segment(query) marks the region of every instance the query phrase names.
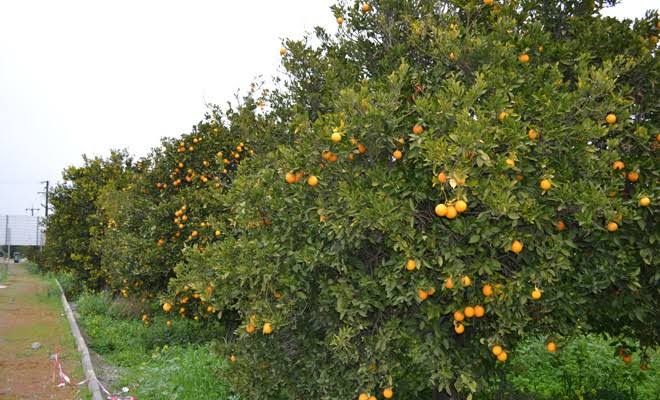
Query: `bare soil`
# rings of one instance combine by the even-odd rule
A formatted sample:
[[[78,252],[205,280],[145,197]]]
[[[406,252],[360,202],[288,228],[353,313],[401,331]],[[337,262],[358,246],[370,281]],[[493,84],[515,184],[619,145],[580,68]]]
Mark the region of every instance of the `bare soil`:
[[[60,380],[53,381],[53,372],[54,362],[48,358],[59,350],[64,372],[76,383],[84,379],[79,356],[77,351],[59,300],[59,296],[49,282],[36,275],[29,274],[21,264],[9,264],[9,275],[2,284],[8,287],[0,289],[0,400],[66,400],[81,399],[86,389],[72,386],[56,387]],[[30,347],[33,342],[40,342],[41,348],[34,350]]]

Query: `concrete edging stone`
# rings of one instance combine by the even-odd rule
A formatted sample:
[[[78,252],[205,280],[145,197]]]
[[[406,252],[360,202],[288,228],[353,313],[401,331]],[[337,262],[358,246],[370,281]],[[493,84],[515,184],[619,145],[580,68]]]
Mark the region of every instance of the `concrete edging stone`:
[[[56,282],[61,294],[61,299],[64,309],[67,318],[76,343],[77,349],[81,355],[82,366],[88,383],[88,387],[92,395],[92,400],[104,400],[91,360],[87,346],[85,341],[81,334],[79,327],[64,293],[62,287],[57,279],[55,279]]]

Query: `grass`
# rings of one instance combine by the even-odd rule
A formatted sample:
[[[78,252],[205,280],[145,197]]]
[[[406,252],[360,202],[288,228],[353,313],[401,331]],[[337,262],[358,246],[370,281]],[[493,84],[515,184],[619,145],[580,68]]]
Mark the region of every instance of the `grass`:
[[[172,327],[167,327],[165,317],[156,317],[148,327],[137,318],[127,317],[126,304],[112,299],[109,295],[84,293],[78,298],[77,311],[80,315],[81,326],[89,338],[88,346],[104,357],[107,362],[122,369],[119,385],[129,387],[132,394],[141,400],[162,399],[192,400],[197,399],[220,400],[231,399],[226,388],[218,379],[219,370],[226,367],[226,361],[211,351],[212,341],[220,338],[224,332],[220,324],[203,324],[189,320],[175,320]]]
[[[5,262],[0,262],[0,283],[4,282],[7,279],[8,275],[8,264],[4,263]]]
[[[658,352],[651,352],[651,370],[641,371],[639,367],[639,358],[635,353],[633,362],[627,366],[620,357],[614,356],[614,349],[610,344],[611,340],[600,336],[589,335],[577,337],[560,344],[560,349],[554,354],[545,351],[543,339],[532,339],[522,343],[516,348],[508,362],[509,367],[506,379],[508,388],[506,398],[513,398],[547,400],[571,400],[575,399],[586,400],[645,400],[660,399],[660,375],[657,368]],[[492,392],[479,397],[479,399],[490,399],[497,398],[496,393]]]
[[[121,303],[104,294],[84,294],[79,298],[78,307],[83,327],[91,339],[89,345],[111,363],[125,369],[119,385],[130,387],[132,394],[143,400],[168,398],[182,400],[204,399],[217,400],[234,399],[218,376],[220,371],[227,367],[226,361],[211,350],[213,341],[221,338],[223,329],[220,324],[208,326],[188,320],[176,320],[171,328],[167,328],[164,317],[156,317],[151,326],[146,326],[137,318],[127,317],[131,314]],[[474,398],[481,400],[504,399],[537,400],[647,400],[660,399],[660,375],[655,365],[660,358],[657,351],[651,353],[651,370],[640,371],[638,355],[630,365],[624,364],[620,357],[615,357],[614,349],[606,338],[592,335],[579,337],[559,343],[560,348],[554,355],[546,351],[544,339],[531,339],[521,344],[511,352],[505,382],[500,382],[502,391],[496,392],[497,388]]]

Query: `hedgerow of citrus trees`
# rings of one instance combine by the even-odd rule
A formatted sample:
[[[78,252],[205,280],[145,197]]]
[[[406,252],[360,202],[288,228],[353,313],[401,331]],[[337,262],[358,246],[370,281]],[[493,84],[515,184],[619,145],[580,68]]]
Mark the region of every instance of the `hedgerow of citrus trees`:
[[[503,369],[520,337],[539,334],[547,339],[544,351],[561,352],[562,337],[582,330],[638,338],[640,345],[619,348],[623,362],[629,363],[639,346],[644,363],[644,348],[658,345],[655,312],[659,307],[655,220],[658,174],[654,157],[659,145],[658,107],[657,14],[632,25],[596,16],[603,2],[571,1],[382,1],[339,4],[332,8],[340,30],[335,37],[317,28],[318,47],[288,40],[282,52],[286,91],[274,91],[221,114],[216,107],[191,133],[162,143],[162,147],[135,165],[123,154],[66,171],[67,182],[56,190],[53,202],[56,212],[48,223],[47,265],[52,269],[72,270],[94,287],[109,286],[125,297],[159,298],[164,313],[199,319],[214,315],[239,325],[225,350],[232,364],[225,375],[236,392],[246,397],[346,399],[460,397],[478,391]]]
[[[347,399],[427,398],[445,393],[456,399],[479,390],[514,356],[512,349],[523,335],[544,335],[547,351],[561,351],[561,338],[577,331],[611,332],[639,338],[642,346],[657,346],[658,275],[653,250],[658,239],[654,214],[657,196],[658,98],[655,86],[660,70],[652,37],[657,34],[657,15],[631,25],[597,16],[590,2],[387,1],[341,4],[333,9],[341,30],[335,38],[319,30],[320,51],[289,41],[284,56],[295,113],[282,120],[296,139],[243,165],[223,200],[231,235],[206,247],[204,254],[192,253],[179,268],[178,281],[214,288],[205,298],[216,308],[234,310],[242,321],[226,351],[233,365],[226,375],[235,391],[246,397]]]
[[[108,285],[123,296],[146,299],[162,295],[169,284],[170,293],[163,296],[163,310],[175,316],[201,319],[213,316],[220,311],[206,302],[213,289],[209,281],[199,285],[177,279],[176,266],[187,253],[202,255],[208,245],[222,239],[231,229],[226,222],[223,194],[230,187],[241,163],[255,156],[257,152],[268,151],[274,143],[287,134],[275,127],[273,115],[264,112],[264,95],[257,97],[253,89],[237,107],[229,107],[225,112],[213,106],[204,120],[194,127],[192,133],[183,135],[179,139],[163,139],[162,146],[140,162],[142,168],[133,181],[125,190],[109,190],[103,198],[103,210],[112,225],[103,238],[103,246],[106,250],[103,259],[103,269],[109,278]],[[143,318],[148,322],[149,316],[145,314]],[[269,96],[279,95],[275,92]]]
[[[96,245],[95,239],[104,235],[108,221],[103,219],[97,208],[97,200],[104,190],[119,190],[127,185],[133,172],[133,161],[126,152],[112,151],[107,159],[99,157],[90,158],[83,156],[84,165],[79,167],[71,166],[64,170],[63,175],[64,182],[54,187],[49,198],[52,212],[47,220],[46,244],[40,257],[44,268],[53,271],[65,271],[73,274],[79,281],[84,282],[91,288],[102,288],[107,278],[100,267],[103,250]]]

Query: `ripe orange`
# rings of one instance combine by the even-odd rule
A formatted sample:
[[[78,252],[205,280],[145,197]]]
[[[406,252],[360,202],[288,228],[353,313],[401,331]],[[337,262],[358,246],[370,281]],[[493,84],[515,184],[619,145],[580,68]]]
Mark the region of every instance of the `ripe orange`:
[[[171,320],[167,320],[166,323],[167,327],[171,327],[172,326],[172,322]]]
[[[618,230],[618,225],[617,223],[612,221],[607,224],[607,230],[610,232],[614,232]]]
[[[264,335],[268,335],[272,333],[273,329],[271,323],[266,322],[263,327],[262,330],[262,331]]]
[[[221,231],[219,230],[217,230],[214,232],[215,236],[219,236],[221,235]]]
[[[621,170],[625,168],[625,164],[620,160],[617,160],[619,161],[615,161],[612,165],[612,168],[615,170]]]
[[[447,215],[448,207],[444,204],[438,204],[437,206],[436,204],[435,211],[436,215],[440,217],[443,217]]]
[[[557,348],[555,343],[551,341],[546,344],[546,348],[548,352],[553,353],[555,352]]]
[[[164,303],[162,307],[165,312],[170,312],[172,308],[172,304],[168,303]]]
[[[540,188],[544,191],[549,191],[552,185],[551,182],[547,179],[544,179],[540,181]]]
[[[338,17],[337,16],[336,21],[338,25],[342,25],[344,21],[343,17]],[[367,400],[366,398],[364,399],[360,399],[363,400]]]
[[[611,125],[616,123],[617,122],[617,118],[615,114],[611,113],[608,113],[605,119],[607,123]]]
[[[455,311],[453,315],[454,320],[459,322],[464,320],[465,316],[462,311]]]
[[[484,307],[480,305],[476,305],[474,308],[475,317],[480,318],[484,316],[485,314],[485,309]]]
[[[342,138],[341,134],[337,132],[333,132],[331,136],[331,138],[332,142],[336,143],[340,142]]]
[[[366,3],[362,5],[361,10],[364,14],[365,13],[369,12],[371,8],[369,4],[367,3]]]
[[[373,395],[369,397],[368,400],[377,400],[376,396],[373,396]]]
[[[639,201],[639,205],[643,207],[647,207],[649,206],[651,201],[650,201],[649,197],[641,197]]]
[[[422,289],[418,289],[417,293],[419,298],[423,301],[427,299],[428,297],[428,293]]]
[[[456,333],[456,334],[460,334],[464,333],[465,329],[464,325],[463,325],[459,323],[455,325],[454,329]]]
[[[285,177],[286,182],[290,184],[292,184],[296,182],[297,180],[296,176],[292,172],[288,172]]]
[[[493,295],[493,289],[491,285],[489,284],[487,284],[482,287],[482,293],[485,297],[489,297]]]
[[[558,231],[563,231],[566,229],[566,225],[564,221],[562,220],[558,220],[555,224],[555,229]]]
[[[285,48],[283,47],[281,47],[279,51],[280,55],[282,56],[286,55],[286,51],[287,52]]]
[[[639,179],[639,174],[635,171],[631,171],[627,174],[627,178],[630,182],[634,183],[638,181]]]
[[[423,125],[417,124],[413,126],[412,131],[413,133],[417,135],[421,135],[424,131]]]
[[[523,245],[519,240],[514,240],[512,243],[511,247],[511,251],[517,254],[518,254],[522,251],[524,246]]]
[[[491,350],[492,352],[495,356],[499,356],[503,351],[503,348],[499,345],[494,345]]]
[[[497,357],[498,361],[503,362],[505,362],[507,360],[508,356],[506,352],[504,351],[502,351]]]
[[[438,181],[443,184],[447,182],[447,176],[445,172],[443,171],[437,175],[437,177]]]
[[[461,278],[461,284],[465,287],[471,286],[472,282],[469,276],[466,275]]]
[[[389,399],[393,397],[393,392],[392,388],[387,388],[383,390],[383,397],[387,399]]]
[[[534,140],[538,137],[538,133],[533,129],[530,128],[528,131],[528,137],[530,140]]]
[[[395,160],[399,160],[401,159],[403,154],[402,153],[400,150],[395,150],[392,154],[392,155]]]
[[[622,358],[625,364],[630,364],[632,361],[632,355],[628,354],[627,354],[622,357],[624,358]]]
[[[369,398],[369,397],[366,393],[362,393],[358,396],[358,400],[368,400]]]
[[[537,300],[539,300],[542,296],[542,292],[537,288],[535,288],[531,293],[531,295],[532,299]]]
[[[530,60],[530,58],[528,54],[520,54],[518,57],[518,61],[524,64],[524,63],[528,63]]]
[[[515,166],[515,161],[513,159],[507,158],[505,162],[507,166],[511,168]]]
[[[415,268],[416,270],[416,264],[415,260],[411,259],[408,259],[406,263],[406,269],[409,271],[413,271]]]
[[[464,316],[467,318],[472,318],[475,314],[475,310],[473,307],[469,306],[466,306],[464,310]]]
[[[498,114],[497,119],[501,122],[502,122],[510,115],[505,111],[503,111]]]
[[[448,57],[451,61],[455,61],[457,58],[454,52],[450,52],[448,56]]]
[[[364,144],[360,143],[357,146],[358,153],[361,154],[365,154],[367,150],[366,146]]]
[[[453,289],[454,287],[453,279],[450,277],[449,277],[445,280],[444,285],[444,287],[448,289]]]
[[[307,183],[309,186],[313,187],[317,186],[319,182],[317,177],[313,175],[308,178]]]
[[[430,288],[426,290],[426,292],[428,296],[432,296],[435,292],[435,288],[434,287],[430,287]]]
[[[454,219],[457,215],[457,211],[455,207],[453,206],[448,206],[447,209],[446,217],[449,219]]]
[[[483,0],[484,5],[488,6],[492,6],[493,2],[493,0]]]
[[[467,204],[466,202],[462,200],[458,200],[455,204],[454,206],[456,210],[458,213],[462,213],[466,211],[467,209]]]
[[[254,333],[256,329],[255,325],[251,322],[247,324],[245,329],[248,334],[250,334]]]
[[[237,357],[233,354],[229,357],[231,363],[235,363],[237,361]]]

